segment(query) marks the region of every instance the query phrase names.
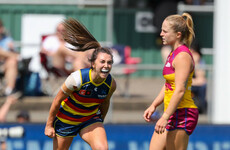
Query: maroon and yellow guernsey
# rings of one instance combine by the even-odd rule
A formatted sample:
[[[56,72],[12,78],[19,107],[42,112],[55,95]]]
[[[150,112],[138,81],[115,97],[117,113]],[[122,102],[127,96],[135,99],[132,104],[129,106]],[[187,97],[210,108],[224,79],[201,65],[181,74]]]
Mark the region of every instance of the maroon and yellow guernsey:
[[[176,58],[177,54],[181,53],[182,52],[186,52],[193,58],[191,53],[187,46],[186,45],[182,45],[170,53],[164,66],[163,71],[163,75],[166,81],[165,83],[165,87],[164,106],[164,110],[166,110],[168,106],[172,96],[176,88],[175,85],[175,70],[172,65],[173,60]],[[194,67],[193,70],[189,75],[186,86],[186,90],[183,97],[178,106],[177,109],[184,108],[197,108],[197,107],[194,102],[194,101],[191,96],[191,91],[192,79],[194,72]],[[193,62],[193,67],[194,65],[194,60]]]

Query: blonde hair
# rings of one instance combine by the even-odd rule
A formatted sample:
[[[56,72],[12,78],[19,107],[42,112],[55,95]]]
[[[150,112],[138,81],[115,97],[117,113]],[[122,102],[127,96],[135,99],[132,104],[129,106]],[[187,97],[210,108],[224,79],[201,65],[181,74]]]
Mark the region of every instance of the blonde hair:
[[[191,44],[195,35],[193,27],[193,20],[190,14],[186,13],[181,14],[183,15],[172,15],[168,16],[165,20],[166,20],[171,24],[172,28],[175,32],[181,32],[181,41],[189,47],[190,47]]]
[[[63,38],[65,41],[73,46],[75,46],[70,48],[70,49],[76,51],[85,51],[91,49],[95,49],[101,47],[101,46],[97,40],[94,37],[87,29],[84,25],[79,22],[79,21],[72,18],[68,19],[67,19],[63,22],[64,28],[65,26],[65,31],[63,34]]]

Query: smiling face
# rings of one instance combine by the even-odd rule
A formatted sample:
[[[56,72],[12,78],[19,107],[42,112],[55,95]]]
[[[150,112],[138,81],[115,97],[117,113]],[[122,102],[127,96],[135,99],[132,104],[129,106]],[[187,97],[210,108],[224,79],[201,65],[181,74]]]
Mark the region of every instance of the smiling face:
[[[162,30],[160,34],[160,35],[162,38],[163,44],[166,45],[172,45],[176,42],[177,38],[177,34],[172,28],[170,24],[167,20],[164,20],[163,24],[162,25]]]
[[[96,82],[100,82],[104,80],[109,74],[112,68],[113,61],[112,56],[112,55],[102,52],[99,52],[97,56],[97,57],[93,63],[92,61],[92,68],[93,68],[92,72],[92,76],[93,80],[98,81]]]

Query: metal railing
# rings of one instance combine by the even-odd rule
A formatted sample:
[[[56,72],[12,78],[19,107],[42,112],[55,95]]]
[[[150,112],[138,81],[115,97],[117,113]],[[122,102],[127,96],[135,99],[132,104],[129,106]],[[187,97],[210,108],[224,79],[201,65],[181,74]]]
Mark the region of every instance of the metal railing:
[[[138,71],[139,69],[139,71],[142,70],[154,70],[152,71],[158,70],[162,70],[163,68],[163,64],[142,64],[132,65],[121,64],[113,66],[113,71],[115,74],[117,70],[118,71],[124,69],[134,69]],[[213,66],[209,64],[207,64],[201,67],[204,68],[205,71],[211,71],[213,70]]]

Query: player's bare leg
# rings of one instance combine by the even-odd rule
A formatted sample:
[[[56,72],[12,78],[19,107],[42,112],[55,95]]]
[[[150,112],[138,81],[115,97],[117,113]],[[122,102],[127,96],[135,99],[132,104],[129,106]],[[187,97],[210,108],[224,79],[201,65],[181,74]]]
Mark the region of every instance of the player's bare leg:
[[[97,123],[93,124],[85,128],[80,131],[80,135],[84,141],[85,141],[91,146],[92,150],[108,150],[108,144],[106,134],[104,127],[102,123]]]
[[[53,139],[53,150],[69,150],[69,148],[72,142],[73,138],[74,137],[65,137],[55,136]]]

